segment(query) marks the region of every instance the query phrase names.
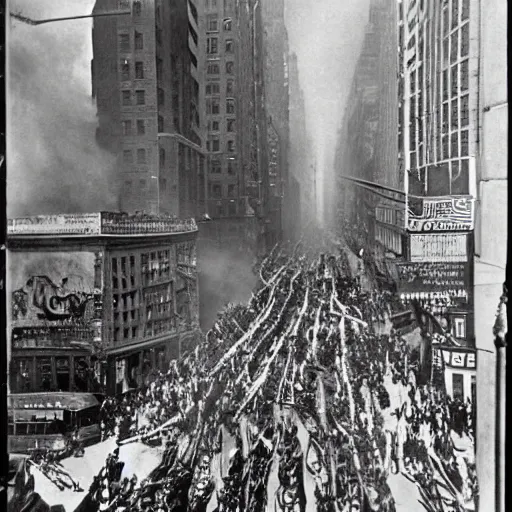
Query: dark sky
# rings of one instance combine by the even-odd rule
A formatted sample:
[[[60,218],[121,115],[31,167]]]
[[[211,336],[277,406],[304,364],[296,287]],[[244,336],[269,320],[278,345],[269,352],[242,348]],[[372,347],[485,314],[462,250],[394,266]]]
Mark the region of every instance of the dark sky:
[[[345,99],[349,91],[354,69],[363,39],[369,11],[369,0],[286,0],[286,19],[291,51],[297,54],[301,82],[305,95],[306,106],[311,138],[314,146],[312,150],[316,156],[318,173],[318,186],[323,186],[322,169],[332,164],[336,142],[336,134],[341,121]]]
[[[91,32],[92,23],[90,19],[61,22],[38,26],[27,25],[11,19],[8,28],[7,154],[8,216],[15,216],[69,212],[95,211],[114,207],[109,188],[114,162],[112,157],[98,148],[95,141],[96,115],[91,96],[90,62],[92,55]],[[90,13],[94,0],[12,0],[9,10],[37,19]]]

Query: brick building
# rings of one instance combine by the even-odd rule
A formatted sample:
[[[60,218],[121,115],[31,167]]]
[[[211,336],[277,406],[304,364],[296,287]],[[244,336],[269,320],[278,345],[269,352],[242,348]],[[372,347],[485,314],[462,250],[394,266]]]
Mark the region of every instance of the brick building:
[[[92,92],[97,106],[98,123],[97,138],[99,143],[117,155],[116,178],[120,209],[129,212],[138,211],[171,213],[181,217],[196,216],[204,199],[206,161],[202,146],[203,137],[201,116],[204,108],[201,92],[202,86],[202,53],[199,27],[200,13],[192,0],[179,0],[172,2],[157,0],[97,0],[94,9],[95,13],[111,11],[118,8],[131,10],[131,15],[94,18],[93,30]]]
[[[10,220],[8,227],[8,289],[11,307],[9,315],[10,382],[11,392],[48,391],[82,391],[101,390],[113,393],[140,386],[153,369],[165,370],[169,362],[192,345],[198,324],[198,294],[196,274],[196,249],[197,227],[193,220],[184,221],[162,216],[132,216],[104,212],[96,214],[44,216]]]

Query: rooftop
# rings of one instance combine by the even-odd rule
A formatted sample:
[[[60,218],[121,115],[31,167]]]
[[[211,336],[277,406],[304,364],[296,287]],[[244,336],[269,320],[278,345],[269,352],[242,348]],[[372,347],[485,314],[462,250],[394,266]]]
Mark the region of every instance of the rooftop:
[[[9,219],[7,227],[7,236],[19,236],[36,235],[40,236],[51,235],[76,236],[134,236],[184,233],[198,231],[197,225],[194,219],[180,219],[166,215],[130,214],[118,212],[100,212],[84,214],[68,214],[46,215]]]

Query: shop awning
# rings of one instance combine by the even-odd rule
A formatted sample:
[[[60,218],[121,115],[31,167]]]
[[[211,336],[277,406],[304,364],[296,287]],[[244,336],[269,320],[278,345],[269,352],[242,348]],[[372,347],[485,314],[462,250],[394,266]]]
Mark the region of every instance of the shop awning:
[[[99,401],[93,394],[87,393],[65,393],[53,392],[51,393],[25,393],[9,395],[8,400],[8,407],[11,409],[57,409],[73,411],[77,411],[82,410],[99,405]]]

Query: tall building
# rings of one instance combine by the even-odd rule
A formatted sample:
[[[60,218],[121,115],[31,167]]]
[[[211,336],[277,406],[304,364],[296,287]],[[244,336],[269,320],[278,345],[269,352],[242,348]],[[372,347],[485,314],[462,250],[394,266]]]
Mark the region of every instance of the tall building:
[[[120,210],[129,211],[163,212],[185,217],[198,215],[205,200],[206,164],[202,143],[202,50],[199,26],[201,12],[192,0],[165,2],[161,0],[96,0],[93,12],[98,13],[119,9],[131,10],[131,15],[94,18],[93,27],[92,93],[97,105],[98,124],[97,137],[99,144],[116,154],[116,179]]]
[[[400,5],[404,22],[403,56],[404,96],[403,124],[404,132],[405,187],[407,195],[406,227],[409,232],[409,261],[403,270],[402,278],[410,283],[426,305],[443,316],[452,335],[465,345],[476,348],[476,376],[454,371],[447,387],[453,396],[476,398],[477,412],[476,452],[481,504],[487,512],[497,510],[495,462],[504,446],[496,447],[496,363],[493,330],[496,309],[505,279],[507,188],[507,120],[508,112],[506,62],[506,2],[502,0],[452,0],[419,2],[404,0]]]
[[[312,145],[308,133],[304,94],[300,82],[297,54],[291,53],[288,58],[289,109],[289,137],[290,141],[288,150],[289,170],[288,183],[290,202],[286,204],[292,220],[291,230],[292,238],[300,237],[302,227],[306,228],[311,219],[315,218],[315,193],[313,160],[310,149]]]
[[[91,214],[44,216],[8,220],[8,291],[11,307],[9,312],[10,392],[55,391],[105,391],[111,395],[142,385],[153,370],[166,370],[168,363],[193,345],[198,325],[198,295],[196,269],[196,248],[197,226],[194,220],[182,220],[161,216],[145,216],[103,212]]]

